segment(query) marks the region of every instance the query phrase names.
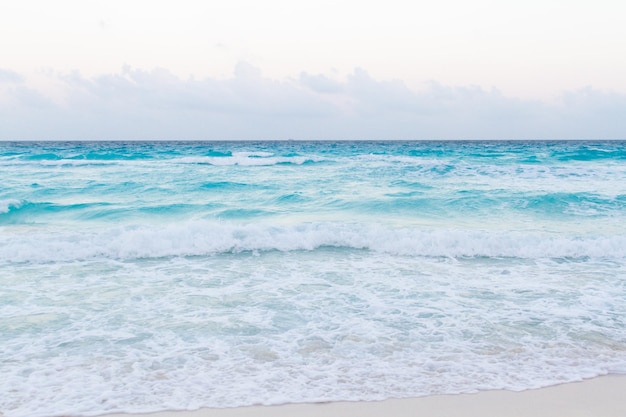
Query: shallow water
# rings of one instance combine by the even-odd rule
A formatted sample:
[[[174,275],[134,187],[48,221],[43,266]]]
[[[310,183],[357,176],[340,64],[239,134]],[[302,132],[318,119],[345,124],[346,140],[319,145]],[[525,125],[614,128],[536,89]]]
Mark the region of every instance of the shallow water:
[[[626,372],[626,142],[86,142],[0,143],[0,411],[9,416],[93,415],[117,411],[144,411],[336,400],[366,400],[502,388],[520,390],[609,373]]]

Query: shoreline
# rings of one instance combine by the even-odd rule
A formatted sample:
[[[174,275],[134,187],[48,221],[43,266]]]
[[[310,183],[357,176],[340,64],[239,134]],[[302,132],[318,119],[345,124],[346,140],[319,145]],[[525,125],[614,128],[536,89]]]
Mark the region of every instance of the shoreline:
[[[367,402],[290,403],[290,404],[266,406],[261,405],[230,408],[207,408],[191,411],[166,411],[150,413],[118,413],[101,415],[101,417],[289,417],[293,416],[304,417],[324,416],[329,417],[376,417],[384,415],[399,417],[417,416],[440,417],[626,417],[626,375],[618,374],[610,374],[581,381],[522,391],[489,390],[471,394],[438,395]]]

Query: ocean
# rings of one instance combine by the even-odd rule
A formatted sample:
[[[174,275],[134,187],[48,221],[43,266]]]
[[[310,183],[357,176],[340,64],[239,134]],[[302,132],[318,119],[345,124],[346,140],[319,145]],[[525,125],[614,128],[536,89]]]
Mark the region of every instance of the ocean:
[[[9,417],[88,416],[114,412],[138,412],[340,400],[372,400],[496,389],[525,390],[612,373],[626,373],[626,141],[277,142],[0,142],[0,412]]]

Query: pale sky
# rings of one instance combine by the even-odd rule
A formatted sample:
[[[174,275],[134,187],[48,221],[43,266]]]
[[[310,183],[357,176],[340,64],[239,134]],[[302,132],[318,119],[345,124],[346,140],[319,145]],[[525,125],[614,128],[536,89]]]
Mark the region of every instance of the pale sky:
[[[583,136],[626,138],[626,1],[535,0],[517,1],[474,0],[404,1],[333,0],[299,1],[292,0],[168,1],[122,0],[21,0],[0,3],[0,139],[149,138],[237,139],[282,138],[324,139],[451,138],[541,138]]]

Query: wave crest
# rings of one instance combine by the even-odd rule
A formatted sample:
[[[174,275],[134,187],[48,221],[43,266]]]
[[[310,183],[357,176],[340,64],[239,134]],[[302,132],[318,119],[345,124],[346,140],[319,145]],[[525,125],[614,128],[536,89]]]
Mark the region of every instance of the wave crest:
[[[140,225],[93,231],[60,231],[46,234],[33,231],[25,233],[16,229],[14,234],[4,233],[0,238],[0,262],[43,262],[84,260],[101,258],[125,260],[185,256],[206,256],[229,253],[277,251],[310,251],[327,247],[374,251],[402,256],[447,257],[453,258],[476,257],[505,257],[526,259],[543,258],[587,258],[620,259],[626,258],[626,236],[590,237],[552,235],[533,232],[510,232],[479,230],[445,229],[393,228],[380,225],[335,223],[308,223],[296,225],[254,224],[237,225],[211,221],[189,221],[191,222],[169,224],[164,227]]]

